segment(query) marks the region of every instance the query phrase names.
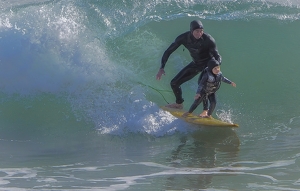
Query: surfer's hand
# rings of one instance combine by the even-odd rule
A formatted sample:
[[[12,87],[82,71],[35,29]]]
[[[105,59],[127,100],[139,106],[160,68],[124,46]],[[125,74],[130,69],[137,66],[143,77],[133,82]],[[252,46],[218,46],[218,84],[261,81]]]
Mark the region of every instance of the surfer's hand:
[[[233,82],[230,84],[234,87],[236,87],[236,84]]]
[[[196,94],[194,98],[196,100],[202,96],[200,94]]]
[[[160,68],[156,76],[156,79],[159,80],[160,80],[162,75],[165,75],[165,72],[163,68]]]

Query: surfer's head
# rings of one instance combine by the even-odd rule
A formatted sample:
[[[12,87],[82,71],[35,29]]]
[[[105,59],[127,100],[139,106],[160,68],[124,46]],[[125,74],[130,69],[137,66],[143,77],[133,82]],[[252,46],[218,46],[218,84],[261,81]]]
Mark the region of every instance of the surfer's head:
[[[190,31],[194,38],[197,39],[201,38],[201,37],[203,34],[203,28],[204,30],[202,22],[199,20],[195,20],[191,22],[190,25]]]
[[[213,73],[214,74],[219,74],[220,70],[220,64],[217,60],[213,59],[212,58],[209,62],[208,60],[207,68],[208,66],[208,71]]]
[[[190,31],[192,32],[197,29],[204,29],[203,26],[202,22],[199,20],[193,20],[190,24]]]

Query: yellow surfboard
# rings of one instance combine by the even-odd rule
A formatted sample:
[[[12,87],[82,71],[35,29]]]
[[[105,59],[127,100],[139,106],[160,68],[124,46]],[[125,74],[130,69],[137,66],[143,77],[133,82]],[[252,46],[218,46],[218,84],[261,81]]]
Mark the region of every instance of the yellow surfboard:
[[[225,122],[214,118],[204,118],[191,114],[186,117],[182,117],[182,116],[186,111],[179,109],[170,108],[163,106],[160,108],[162,109],[169,112],[170,113],[174,116],[183,120],[189,123],[191,123],[199,125],[209,126],[224,127],[232,127],[236,128],[240,125],[237,124]]]

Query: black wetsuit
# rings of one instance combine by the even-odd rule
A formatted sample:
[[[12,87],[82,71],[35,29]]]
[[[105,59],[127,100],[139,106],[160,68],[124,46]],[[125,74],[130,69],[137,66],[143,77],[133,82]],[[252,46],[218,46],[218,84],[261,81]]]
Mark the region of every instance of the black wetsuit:
[[[225,82],[225,83],[229,84],[233,83],[230,80],[223,76],[221,72],[219,74],[215,75],[208,71],[207,67],[202,73],[199,78],[198,88],[196,93],[201,95],[200,96],[200,97],[194,101],[194,102],[191,106],[188,112],[191,113],[195,110],[200,103],[205,100],[208,99],[210,103],[209,109],[207,115],[210,116],[214,110],[216,105],[216,97],[215,93],[219,88],[221,84],[221,82]]]
[[[221,63],[221,57],[218,52],[214,38],[208,34],[204,33],[200,39],[195,39],[192,33],[192,28],[191,31],[186,32],[178,36],[172,44],[168,48],[164,53],[162,57],[161,64],[161,68],[164,68],[167,61],[169,57],[180,45],[184,45],[189,51],[193,61],[185,67],[172,79],[171,84],[172,89],[176,98],[176,104],[180,104],[184,102],[184,100],[182,97],[182,91],[180,86],[185,82],[191,79],[201,72],[207,66],[207,62],[211,59],[214,58]],[[203,108],[206,110],[208,108]]]

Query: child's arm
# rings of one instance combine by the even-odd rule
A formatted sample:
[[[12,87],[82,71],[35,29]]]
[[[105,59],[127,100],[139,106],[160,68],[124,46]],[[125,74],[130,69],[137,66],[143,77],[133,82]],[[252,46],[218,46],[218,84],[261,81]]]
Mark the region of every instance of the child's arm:
[[[234,87],[236,87],[236,84],[227,78],[222,75],[222,81],[228,84],[230,84]]]

